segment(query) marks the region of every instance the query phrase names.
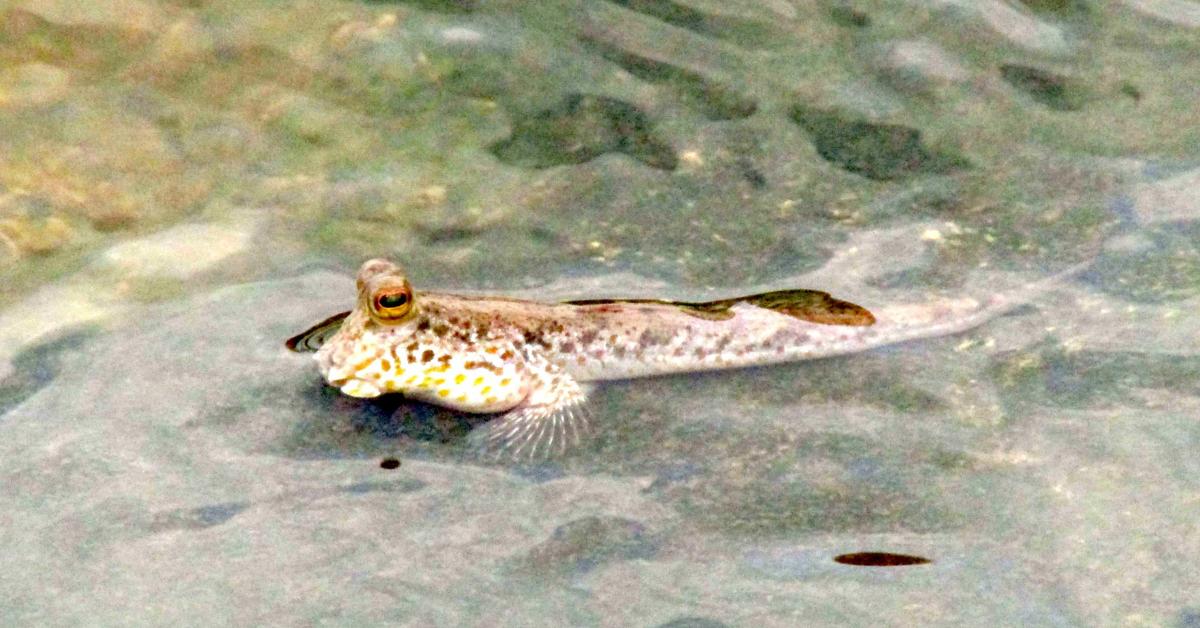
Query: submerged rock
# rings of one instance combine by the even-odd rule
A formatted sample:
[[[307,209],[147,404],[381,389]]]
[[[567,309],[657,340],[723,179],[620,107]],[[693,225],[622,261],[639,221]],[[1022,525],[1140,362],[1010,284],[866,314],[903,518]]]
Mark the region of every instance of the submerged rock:
[[[1139,221],[1146,225],[1167,222],[1200,220],[1200,169],[1194,169],[1169,177],[1137,186],[1133,197],[1134,210]]]
[[[125,276],[185,279],[211,269],[233,256],[246,251],[251,243],[253,233],[250,227],[236,228],[207,224],[184,224],[140,239],[130,240],[113,246],[100,256],[100,264]]]
[[[68,71],[50,64],[34,62],[25,64],[0,72],[0,107],[12,107],[16,108],[42,106],[53,104],[62,100],[68,92],[70,79]]]

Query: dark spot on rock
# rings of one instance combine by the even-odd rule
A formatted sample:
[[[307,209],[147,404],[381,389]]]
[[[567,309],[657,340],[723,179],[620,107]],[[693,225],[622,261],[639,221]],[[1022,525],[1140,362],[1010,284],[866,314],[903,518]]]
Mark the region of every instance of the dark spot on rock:
[[[650,16],[679,28],[710,35],[714,34],[709,22],[715,17],[703,11],[685,4],[668,0],[611,0],[613,3]]]
[[[96,329],[89,329],[66,334],[25,348],[12,359],[13,370],[9,376],[0,381],[0,416],[19,404],[39,390],[53,381],[58,375],[64,359],[73,354],[79,354],[87,343],[96,333]]]
[[[870,26],[871,20],[869,16],[863,11],[852,6],[848,3],[841,3],[830,8],[830,15],[834,22],[840,26],[862,28]]]
[[[547,570],[585,573],[607,562],[650,558],[657,552],[657,541],[648,535],[642,523],[623,518],[599,516],[589,516],[565,524],[557,528],[550,537],[530,550],[524,561],[528,568],[537,572]]]
[[[387,470],[391,470],[399,468],[401,466],[401,462],[397,458],[389,457],[383,459],[380,463],[380,467]]]
[[[1132,99],[1136,102],[1140,102],[1143,96],[1141,90],[1133,84],[1128,82],[1123,82],[1120,88],[1122,94]]]
[[[423,226],[415,229],[422,236],[425,243],[430,244],[442,244],[467,240],[481,234],[481,228],[461,224],[457,225]]]
[[[184,529],[202,529],[216,526],[225,523],[248,508],[250,504],[246,502],[225,502],[193,508],[173,510],[155,513],[150,523],[150,531],[157,532]]]
[[[730,40],[744,48],[753,46],[772,37],[776,25],[768,20],[741,17],[732,11],[718,11],[684,0],[608,0],[632,11],[638,12],[675,27],[700,34],[707,38],[720,38]]]
[[[919,130],[900,125],[876,123],[858,119],[833,111],[797,106],[792,109],[792,117],[809,135],[819,155],[826,160],[848,171],[875,180],[894,180],[920,174],[942,174],[969,167],[969,162],[964,158],[948,152],[936,152],[924,145]]]
[[[1200,628],[1200,609],[1194,608],[1184,608],[1179,614],[1177,625],[1181,628]]]
[[[602,56],[620,66],[631,74],[646,81],[667,86],[685,101],[694,107],[709,120],[726,120],[743,119],[757,112],[757,101],[733,86],[677,66],[638,55],[605,42],[598,37],[585,37],[584,41]]]
[[[1065,18],[1074,15],[1085,15],[1091,12],[1086,0],[1020,0],[1024,5],[1036,13],[1049,15],[1056,18]]]
[[[544,168],[559,165],[584,163],[603,154],[612,152],[623,153],[655,168],[672,171],[678,166],[674,149],[653,134],[650,122],[642,112],[632,105],[609,97],[576,93],[568,95],[555,107],[530,115],[513,114],[514,121],[512,135],[507,139],[492,145],[490,149],[500,160],[510,164],[532,168]]]
[[[767,181],[765,177],[752,163],[745,159],[738,159],[737,165],[741,175],[750,185],[757,189],[764,189],[767,185]]]
[[[197,523],[204,527],[211,527],[225,522],[244,511],[250,505],[246,502],[228,502],[199,507],[191,511],[191,513]]]
[[[367,4],[394,4],[407,5],[421,10],[433,12],[453,14],[465,14],[473,12],[478,9],[478,0],[361,0]]]
[[[1001,74],[1006,82],[1048,108],[1058,111],[1076,111],[1082,109],[1086,97],[1081,87],[1074,81],[1062,75],[1045,70],[1021,65],[1007,64],[1000,67]]]
[[[928,564],[932,560],[919,556],[886,552],[857,552],[835,556],[833,560],[841,564],[871,567],[892,567]]]

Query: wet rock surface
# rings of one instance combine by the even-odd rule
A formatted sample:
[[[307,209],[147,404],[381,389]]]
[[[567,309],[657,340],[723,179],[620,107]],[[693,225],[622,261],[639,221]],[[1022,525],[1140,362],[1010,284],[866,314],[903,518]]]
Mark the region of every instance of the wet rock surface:
[[[854,357],[772,369],[612,384],[594,396],[598,433],[567,457],[533,464],[482,464],[468,455],[465,436],[476,419],[444,431],[447,412],[399,400],[355,401],[319,385],[309,359],[285,352],[279,339],[345,303],[353,285],[342,274],[318,273],[293,279],[228,287],[172,304],[139,306],[135,320],[114,333],[70,336],[15,360],[20,374],[37,382],[7,400],[0,424],[3,498],[12,523],[4,532],[8,570],[6,620],[47,616],[102,621],[136,613],[159,622],[183,621],[198,611],[189,600],[205,599],[204,617],[301,622],[336,611],[343,620],[488,621],[493,610],[452,604],[487,587],[492,602],[513,609],[515,623],[566,618],[575,623],[701,621],[735,623],[748,612],[786,624],[798,609],[830,626],[847,620],[844,596],[878,595],[873,607],[850,613],[855,622],[886,616],[922,599],[921,616],[936,623],[964,620],[963,607],[1003,624],[1026,617],[1087,616],[1082,607],[1106,600],[1103,614],[1119,612],[1127,587],[1151,573],[1180,587],[1155,588],[1163,613],[1191,592],[1186,567],[1163,576],[1156,551],[1186,552],[1191,516],[1166,506],[1194,489],[1196,470],[1180,452],[1200,439],[1171,396],[1198,394],[1176,383],[1195,379],[1195,365],[1132,339],[1125,353],[1080,348],[1093,321],[1061,324],[1048,336],[1044,325],[1080,308],[1106,321],[1085,284],[1065,285],[1057,299],[968,335]],[[847,553],[884,550],[932,561],[886,578],[869,576],[832,560]],[[1036,594],[1048,572],[1073,601]],[[123,597],[98,606],[89,590],[122,590]],[[697,607],[669,592],[694,591],[706,601]],[[994,587],[982,611],[977,603],[979,581]],[[1099,572],[1109,588],[1068,575]],[[1085,556],[1073,550],[1076,534],[1091,544]],[[380,468],[381,456],[404,460],[397,469]],[[1097,503],[1120,513],[1117,522],[1094,510]],[[221,593],[240,581],[255,593]],[[695,616],[703,608],[723,608],[715,618]],[[320,596],[303,591],[314,581],[324,582]],[[1115,480],[1126,473],[1141,478],[1136,486]],[[1109,463],[1091,467],[1098,446]],[[1193,318],[1184,333],[1200,333]]]
[[[412,0],[316,4],[21,0],[0,9],[0,533],[0,623],[300,624],[737,626],[744,625],[1191,625],[1197,616],[1196,531],[1200,236],[1197,2],[1179,0],[876,3]],[[419,288],[519,291],[536,298],[654,297],[702,300],[790,286],[820,289],[870,305],[1007,291],[1086,258],[1095,264],[1027,307],[965,334],[807,364],[610,385],[594,393],[595,436],[565,457],[533,464],[485,463],[469,455],[465,437],[484,420],[397,399],[353,400],[321,385],[311,361],[284,351],[281,340],[351,303],[356,264],[382,254],[402,262]],[[890,567],[835,563],[850,556],[919,556],[929,563]]]

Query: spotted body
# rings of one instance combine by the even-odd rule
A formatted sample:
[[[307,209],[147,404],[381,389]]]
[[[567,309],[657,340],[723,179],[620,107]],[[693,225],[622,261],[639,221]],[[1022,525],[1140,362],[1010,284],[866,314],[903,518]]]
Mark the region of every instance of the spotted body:
[[[358,303],[352,311],[336,315],[288,341],[289,349],[313,352],[326,381],[348,395],[364,398],[393,393],[467,412],[504,414],[486,430],[487,444],[525,454],[560,448],[580,435],[586,382],[761,365],[851,353],[915,338],[942,335],[965,330],[1024,301],[1016,298],[952,299],[880,309],[878,318],[865,309],[817,291],[793,290],[701,303],[686,303],[651,300],[596,300],[555,303],[413,291],[399,267],[387,260],[370,260],[358,271]]]

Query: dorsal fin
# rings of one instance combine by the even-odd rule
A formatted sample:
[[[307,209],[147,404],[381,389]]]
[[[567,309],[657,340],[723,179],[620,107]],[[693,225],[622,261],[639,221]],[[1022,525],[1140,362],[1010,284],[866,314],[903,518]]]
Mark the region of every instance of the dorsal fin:
[[[823,291],[797,289],[776,291],[747,296],[737,300],[782,313],[800,319],[819,324],[853,326],[869,326],[874,324],[876,318],[869,310],[851,302],[838,299]]]
[[[285,344],[288,349],[297,352],[315,352],[333,335],[339,330],[344,320],[351,313],[347,311],[332,316],[316,324],[307,330],[287,340]]]
[[[725,320],[733,317],[732,307],[739,303],[746,303],[817,324],[853,326],[871,326],[876,320],[869,310],[850,302],[837,299],[822,291],[798,289],[769,292],[735,298],[701,302],[686,302],[655,299],[599,299],[567,301],[563,303],[575,305],[597,305],[619,303],[667,305],[675,307],[690,315],[711,320]]]

